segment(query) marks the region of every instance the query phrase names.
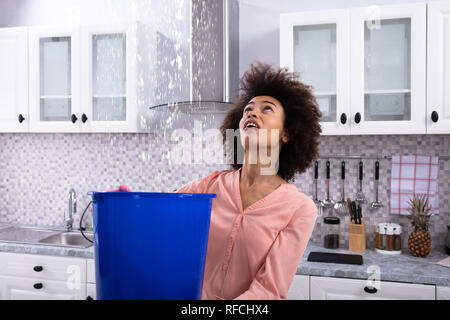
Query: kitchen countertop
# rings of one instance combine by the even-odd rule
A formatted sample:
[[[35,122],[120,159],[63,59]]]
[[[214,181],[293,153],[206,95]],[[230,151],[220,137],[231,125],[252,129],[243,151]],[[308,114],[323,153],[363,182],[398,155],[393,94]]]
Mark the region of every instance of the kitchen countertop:
[[[297,270],[297,275],[325,276],[330,277],[361,279],[365,280],[369,279],[374,280],[374,270],[367,270],[369,266],[378,266],[380,269],[380,280],[388,281],[405,282],[421,284],[427,284],[443,286],[450,286],[450,268],[442,266],[436,265],[437,262],[448,257],[445,253],[432,250],[426,258],[414,257],[404,250],[400,255],[390,255],[376,252],[374,249],[368,249],[361,253],[342,249],[326,249],[322,246],[310,242],[305,251],[301,262]],[[360,254],[363,258],[363,265],[357,265],[314,262],[307,261],[308,256],[311,251],[354,254]]]
[[[444,286],[450,286],[450,268],[436,265],[437,262],[449,256],[444,253],[432,250],[430,254],[425,258],[414,257],[410,255],[405,251],[399,255],[389,255],[378,253],[372,249],[368,249],[362,253],[353,252],[342,249],[326,249],[315,243],[309,242],[303,256],[302,260],[297,269],[296,275],[324,276],[331,277],[359,279],[367,280],[370,276],[374,276],[373,271],[367,270],[369,266],[378,266],[380,269],[380,280]],[[8,252],[21,253],[76,257],[94,259],[94,246],[87,248],[76,248],[48,245],[38,245],[14,243],[0,242],[0,251]],[[308,256],[311,251],[356,254],[361,254],[363,257],[363,265],[356,265],[314,262],[307,261]],[[10,225],[0,224],[0,229]]]

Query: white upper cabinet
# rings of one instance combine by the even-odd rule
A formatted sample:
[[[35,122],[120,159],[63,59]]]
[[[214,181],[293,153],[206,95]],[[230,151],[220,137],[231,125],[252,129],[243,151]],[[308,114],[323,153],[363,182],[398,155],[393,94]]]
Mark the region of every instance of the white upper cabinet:
[[[351,9],[351,48],[350,52],[351,66],[351,134],[426,134],[425,108],[426,104],[426,3],[420,3],[408,4],[383,6],[376,6]]]
[[[28,47],[27,40],[28,36],[26,26],[19,28],[10,28],[0,29],[0,132],[28,132],[29,117],[28,112]]]
[[[79,29],[75,27],[29,27],[29,96],[30,132],[79,132],[81,128],[81,122],[78,118],[81,110],[80,91],[80,48]]]
[[[112,26],[56,27],[30,27],[28,36],[29,68],[29,98],[30,132],[137,132],[137,112],[136,49],[137,22]]]
[[[349,117],[350,113],[349,88],[349,16],[349,10],[329,10],[325,11],[319,11],[282,14],[280,20],[280,66],[299,73],[301,82],[313,86],[313,91],[323,115],[321,121],[322,135],[333,134],[345,135],[350,134]]]
[[[82,79],[82,100],[83,110],[81,118],[83,132],[137,132],[137,107],[136,58],[136,38],[137,24],[127,24],[127,25],[108,27],[98,27],[88,26],[82,28]]]
[[[314,87],[314,93],[323,114],[321,121],[323,135],[412,134],[425,134],[427,122],[426,117],[426,91],[427,3],[406,4],[397,5],[375,6],[337,10],[329,10],[282,14],[280,20],[280,65],[300,74],[301,81]],[[444,78],[449,77],[450,69],[441,78],[440,86],[444,86]],[[441,22],[438,28],[442,31],[449,26]],[[449,97],[444,97],[445,92],[441,91],[441,100],[449,101]],[[441,34],[440,47],[445,43]],[[445,54],[442,48],[438,48],[439,54]],[[443,62],[435,68],[443,69]],[[450,118],[450,112],[447,110],[447,118]],[[445,103],[439,103],[444,109]],[[446,118],[444,110],[442,118]]]
[[[427,133],[450,133],[450,3],[446,1],[444,2],[430,2],[428,5],[428,40],[427,47],[428,51],[427,58],[427,113],[426,117],[427,127]]]

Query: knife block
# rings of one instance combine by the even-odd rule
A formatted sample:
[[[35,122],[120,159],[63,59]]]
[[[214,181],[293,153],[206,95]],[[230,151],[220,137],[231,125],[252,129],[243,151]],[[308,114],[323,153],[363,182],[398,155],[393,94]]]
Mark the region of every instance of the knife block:
[[[366,232],[365,221],[363,217],[361,220],[361,224],[356,224],[352,222],[350,222],[348,230],[349,232],[349,250],[352,251],[357,252],[361,252],[365,251],[366,247]]]

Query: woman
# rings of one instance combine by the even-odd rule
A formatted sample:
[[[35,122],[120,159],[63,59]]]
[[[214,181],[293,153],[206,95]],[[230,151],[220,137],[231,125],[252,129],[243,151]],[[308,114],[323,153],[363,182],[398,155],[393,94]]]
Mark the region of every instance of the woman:
[[[298,82],[293,74],[284,69],[275,70],[268,65],[257,63],[244,74],[240,82],[240,95],[237,103],[228,113],[220,129],[225,141],[227,129],[239,130],[241,143],[245,150],[243,161],[239,161],[235,155],[231,170],[215,171],[205,177],[189,183],[176,191],[186,193],[215,193],[218,197],[213,200],[202,295],[202,299],[285,299],[315,224],[317,209],[313,201],[288,181],[293,180],[295,174],[304,172],[318,156],[318,141],[321,131],[319,120],[322,116],[310,87]],[[277,162],[275,166],[263,159],[264,151]],[[264,130],[268,139],[258,134]]]

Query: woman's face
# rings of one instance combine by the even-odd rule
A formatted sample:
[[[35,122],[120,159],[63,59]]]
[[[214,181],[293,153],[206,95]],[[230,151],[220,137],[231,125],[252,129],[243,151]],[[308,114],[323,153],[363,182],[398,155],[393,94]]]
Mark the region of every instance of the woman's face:
[[[244,108],[242,117],[239,124],[241,139],[241,143],[246,150],[245,142],[247,138],[250,143],[255,143],[257,146],[270,148],[278,146],[280,151],[282,143],[286,143],[289,139],[284,131],[284,125],[285,115],[284,110],[280,102],[275,98],[268,96],[257,96],[250,100]]]

